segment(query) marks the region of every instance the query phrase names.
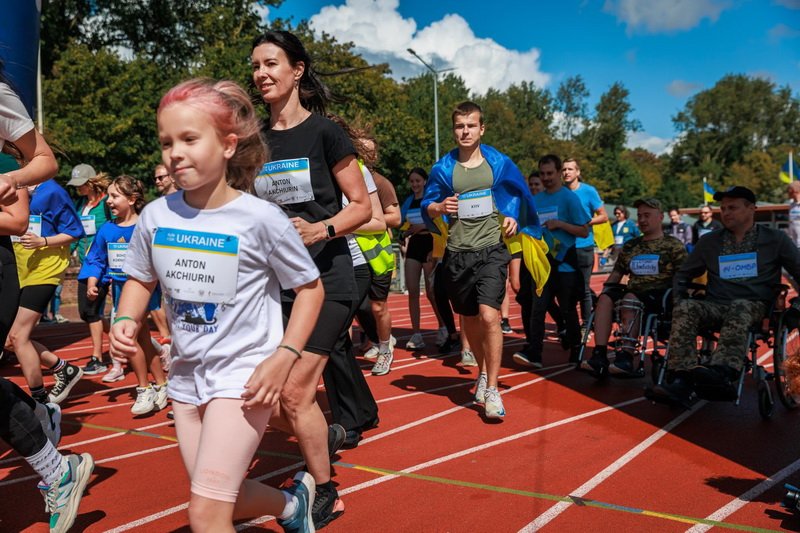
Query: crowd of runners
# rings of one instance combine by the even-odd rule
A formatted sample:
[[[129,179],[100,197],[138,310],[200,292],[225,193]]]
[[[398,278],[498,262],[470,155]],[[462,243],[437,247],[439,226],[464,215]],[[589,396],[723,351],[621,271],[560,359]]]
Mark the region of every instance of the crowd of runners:
[[[610,349],[613,322],[632,332],[646,312],[672,317],[667,378],[647,390],[652,399],[689,408],[697,400],[734,387],[744,365],[747,331],[764,318],[783,271],[800,280],[799,237],[755,224],[756,195],[742,186],[719,192],[721,224],[706,206],[693,228],[682,222],[678,209],[667,210],[672,223],[662,226],[665,210],[657,198],[635,198],[636,224],[625,205],[616,206],[612,225],[596,188],[582,181],[579,160],[544,154],[527,180],[509,157],[481,141],[487,124],[477,103],[463,102],[451,113],[455,147],[430,169],[414,168],[406,175],[411,194],[400,202],[390,181],[375,171],[380,149],[371,135],[328,112],[329,95],[302,43],[290,32],[270,31],[253,40],[251,78],[269,118],[261,121],[249,94],[234,82],[194,79],[175,86],[162,97],[156,115],[163,163],[153,173],[161,197],[145,206],[145,184],[128,174],[112,178],[83,163],[74,167],[69,183],[80,197],[76,205],[54,178],[57,161],[7,81],[0,77],[0,142],[13,157],[0,168],[1,341],[16,354],[28,391],[0,377],[0,435],[39,474],[53,532],[71,527],[94,464],[90,454],[60,454],[59,406],[84,374],[101,374],[108,384],[122,379],[128,367],[137,379],[132,415],[141,416],[171,406],[180,452],[191,483],[189,522],[194,531],[231,531],[235,520],[272,514],[286,531],[315,531],[345,512],[331,477],[331,455],[341,448],[357,446],[363,433],[379,426],[378,408],[354,353],[360,350],[377,377],[391,372],[395,343],[387,300],[395,271],[404,268],[412,333],[404,347],[416,351],[426,347],[420,324],[421,286],[439,321],[436,342],[439,353],[461,353],[461,366],[477,368],[473,397],[489,420],[508,416],[498,384],[510,297],[520,304],[526,344],[512,359],[520,366],[541,369],[549,313],[567,362],[598,377],[637,377],[630,334]],[[65,361],[31,338],[73,255],[79,262],[78,287],[79,313],[91,332],[92,356],[83,369]],[[295,436],[307,466],[280,490],[245,478],[267,425]],[[698,360],[696,337],[700,323],[719,330],[719,341],[709,360]],[[589,288],[598,248],[613,269],[600,295]],[[705,299],[688,298],[691,282],[705,275]],[[327,421],[316,399],[322,378],[332,419]],[[356,348],[350,331],[355,319],[366,337]],[[403,265],[396,264],[391,238],[401,242]],[[56,385],[46,391],[41,368],[53,373]],[[800,209],[790,210],[792,228],[800,227]],[[148,314],[158,328],[158,341],[149,333]],[[587,339],[594,336],[590,357],[582,357]],[[110,340],[110,354],[102,353],[104,331]],[[109,290],[112,304],[108,321],[104,307]]]

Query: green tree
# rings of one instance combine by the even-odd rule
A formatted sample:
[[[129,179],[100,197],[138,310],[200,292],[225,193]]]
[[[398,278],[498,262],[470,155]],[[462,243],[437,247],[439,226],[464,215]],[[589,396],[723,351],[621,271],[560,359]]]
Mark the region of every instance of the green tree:
[[[558,134],[564,139],[572,140],[577,131],[578,126],[588,120],[588,110],[586,100],[590,94],[581,76],[578,75],[566,78],[559,86],[554,102],[554,109],[562,114],[561,122]]]

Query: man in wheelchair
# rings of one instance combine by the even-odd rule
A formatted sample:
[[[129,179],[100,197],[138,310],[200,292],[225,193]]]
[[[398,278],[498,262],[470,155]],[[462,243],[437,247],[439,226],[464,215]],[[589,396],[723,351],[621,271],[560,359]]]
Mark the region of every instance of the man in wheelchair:
[[[736,186],[715,193],[714,200],[720,202],[723,229],[714,231],[701,237],[675,277],[674,288],[675,301],[669,345],[668,373],[673,379],[647,390],[646,395],[651,399],[689,408],[699,397],[711,399],[736,398],[738,380],[748,353],[748,336],[751,328],[763,320],[775,299],[774,288],[780,284],[782,267],[795,280],[800,279],[800,252],[783,231],[755,224],[756,197],[754,193],[746,187]],[[701,328],[719,330],[718,340],[708,362],[698,362],[697,336]],[[691,281],[704,273],[708,276],[704,299],[689,299],[687,292]]]
[[[637,340],[632,337],[632,332],[639,332],[644,313],[664,313],[665,293],[671,288],[674,275],[688,256],[681,241],[663,233],[662,221],[664,212],[660,201],[651,197],[635,201],[638,225],[642,235],[627,242],[623,247],[598,299],[594,314],[595,345],[591,358],[581,363],[581,368],[589,370],[597,377],[604,377],[609,373],[621,376],[633,376],[635,371],[634,364],[634,353]],[[608,343],[612,328],[615,303],[619,312],[620,332],[614,362],[610,365],[608,357]],[[619,285],[625,276],[629,276],[627,285]]]

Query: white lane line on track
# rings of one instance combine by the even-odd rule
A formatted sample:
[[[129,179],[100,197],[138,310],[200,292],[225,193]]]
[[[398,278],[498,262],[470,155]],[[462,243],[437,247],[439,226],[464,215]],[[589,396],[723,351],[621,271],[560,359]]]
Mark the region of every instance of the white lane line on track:
[[[685,412],[669,422],[646,439],[638,444],[622,456],[578,488],[568,494],[572,497],[583,497],[621,469],[669,433],[674,428],[693,414],[708,402],[701,401],[693,409]],[[537,531],[549,523],[575,503],[569,502],[557,502],[533,521],[521,529],[519,533],[527,533]]]
[[[800,469],[800,460],[797,460],[769,477],[736,498],[705,518],[708,520],[722,521],[740,509],[784,479],[793,474]],[[687,533],[699,533],[707,531],[714,526],[704,524],[698,524],[687,530]]]

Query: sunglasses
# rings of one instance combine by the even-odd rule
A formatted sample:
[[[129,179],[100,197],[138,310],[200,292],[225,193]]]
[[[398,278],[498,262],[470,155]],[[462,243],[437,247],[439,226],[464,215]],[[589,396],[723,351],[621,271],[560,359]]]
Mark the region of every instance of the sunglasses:
[[[165,179],[169,177],[169,174],[166,174],[162,175],[157,175],[153,178],[157,181],[159,181]]]

